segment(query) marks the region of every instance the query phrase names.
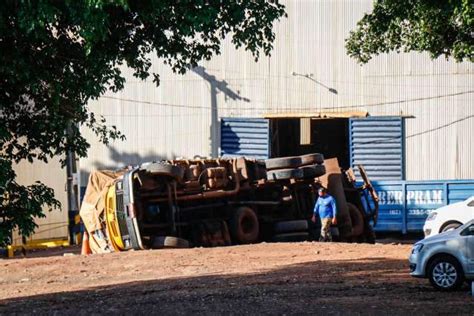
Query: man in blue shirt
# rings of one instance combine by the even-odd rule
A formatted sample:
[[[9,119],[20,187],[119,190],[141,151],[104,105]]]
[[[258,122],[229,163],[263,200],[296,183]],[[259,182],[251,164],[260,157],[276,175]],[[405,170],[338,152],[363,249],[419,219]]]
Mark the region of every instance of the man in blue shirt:
[[[314,209],[314,213],[312,219],[313,222],[316,222],[316,215],[319,215],[321,222],[321,235],[319,241],[332,241],[332,237],[330,229],[331,224],[337,225],[336,215],[337,213],[335,199],[327,193],[325,188],[321,187],[318,191],[319,197],[316,202]]]

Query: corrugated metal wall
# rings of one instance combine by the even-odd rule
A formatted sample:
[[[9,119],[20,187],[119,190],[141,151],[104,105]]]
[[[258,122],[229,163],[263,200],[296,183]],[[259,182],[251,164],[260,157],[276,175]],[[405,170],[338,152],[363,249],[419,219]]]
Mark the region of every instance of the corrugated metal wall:
[[[370,118],[356,119],[357,118],[350,119],[349,127],[350,149],[350,163],[359,177],[357,165],[362,164],[372,180],[404,180],[404,145],[403,132],[404,128],[403,119],[399,117],[368,117]]]
[[[415,117],[406,121],[406,179],[420,180],[437,179],[474,179],[474,106],[474,65],[470,63],[457,63],[441,58],[432,61],[427,54],[384,54],[361,66],[346,55],[344,40],[363,14],[371,9],[372,0],[346,1],[307,0],[303,1],[286,1],[288,18],[275,25],[276,36],[275,47],[270,58],[261,58],[257,64],[248,52],[234,49],[229,37],[223,42],[221,55],[182,76],[174,74],[160,60],[154,59],[153,69],[161,75],[161,84],[158,88],[149,80],[145,82],[138,81],[127,71],[128,80],[123,91],[117,94],[108,93],[106,97],[90,104],[91,109],[107,118],[109,124],[117,125],[127,136],[126,142],[117,142],[108,147],[99,144],[90,132],[84,131],[92,145],[87,159],[81,160],[81,168],[85,175],[91,168],[116,167],[125,164],[176,156],[215,155],[220,142],[218,134],[219,117],[260,117],[269,112],[329,110],[367,110],[372,115],[411,115]],[[336,95],[325,87],[305,78],[293,76],[293,72],[313,75],[313,79],[338,91]]]
[[[39,227],[35,230],[35,234],[30,238],[34,240],[63,238],[67,240],[68,234],[68,224],[67,195],[65,190],[66,178],[66,170],[62,169],[58,159],[53,159],[47,164],[37,161],[32,164],[28,162],[22,162],[14,167],[17,174],[17,182],[23,185],[31,185],[36,181],[40,181],[54,189],[56,198],[62,203],[63,210],[54,210],[50,212],[45,210],[46,217],[38,219],[35,221]],[[21,238],[16,232],[13,237],[14,241],[13,245],[21,245]]]
[[[221,123],[221,143],[220,154],[225,157],[237,157],[242,156],[260,159],[267,159],[269,156],[269,121],[265,119],[245,118],[222,118]]]

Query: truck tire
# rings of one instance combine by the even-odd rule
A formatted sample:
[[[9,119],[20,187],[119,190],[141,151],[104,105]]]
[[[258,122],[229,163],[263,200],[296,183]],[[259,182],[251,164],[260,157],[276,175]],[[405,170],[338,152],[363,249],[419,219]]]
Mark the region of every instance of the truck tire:
[[[308,166],[304,166],[299,168],[299,169],[303,170],[304,176],[304,178],[314,178],[318,177],[323,176],[326,172],[324,165],[312,165]]]
[[[266,169],[269,170],[281,169],[296,168],[302,165],[301,157],[297,156],[293,157],[274,158],[265,160]]]
[[[231,216],[229,228],[234,241],[239,244],[247,244],[254,243],[258,241],[259,233],[259,222],[257,216],[253,210],[249,207],[244,206],[236,209]]]
[[[363,234],[364,230],[364,220],[363,216],[360,211],[355,205],[351,203],[347,203],[348,208],[352,224],[352,235],[353,237],[357,237]]]
[[[319,164],[323,164],[324,162],[324,157],[322,154],[318,153],[313,153],[315,154],[309,154],[300,156],[302,164],[303,165]]]
[[[176,237],[170,236],[158,236],[153,239],[152,243],[152,247],[153,249],[174,248],[189,248],[190,246],[188,241],[184,239]]]
[[[306,220],[295,220],[291,221],[284,221],[278,222],[274,224],[274,232],[278,234],[282,233],[297,232],[307,231],[308,229],[308,221]]]
[[[305,232],[296,232],[298,233],[293,233],[279,234],[275,235],[272,240],[275,242],[298,242],[305,241],[309,239],[309,233]]]
[[[169,164],[163,163],[153,163],[146,165],[145,170],[150,173],[158,175],[167,176],[171,177],[177,180],[177,181],[181,181],[183,179],[184,175],[184,171],[181,167]]]
[[[270,180],[285,180],[294,178],[296,179],[300,179],[304,178],[304,173],[303,169],[282,169],[278,170],[275,170],[267,171],[267,179]]]

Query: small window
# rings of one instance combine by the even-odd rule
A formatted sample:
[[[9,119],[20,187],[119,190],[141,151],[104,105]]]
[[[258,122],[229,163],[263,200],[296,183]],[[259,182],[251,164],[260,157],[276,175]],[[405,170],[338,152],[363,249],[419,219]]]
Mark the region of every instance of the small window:
[[[470,207],[474,207],[474,200],[470,201],[467,205]]]
[[[469,226],[464,229],[460,234],[462,236],[474,236],[474,224],[473,224]]]

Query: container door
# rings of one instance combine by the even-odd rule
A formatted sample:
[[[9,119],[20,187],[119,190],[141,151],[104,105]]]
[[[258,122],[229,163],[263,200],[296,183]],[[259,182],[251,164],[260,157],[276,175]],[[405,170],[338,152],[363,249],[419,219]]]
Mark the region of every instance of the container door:
[[[267,119],[249,118],[221,118],[221,142],[220,155],[224,157],[238,157],[243,156],[258,159],[265,159],[269,158],[269,122]]]
[[[357,176],[359,176],[356,166],[361,163],[365,168],[371,180],[404,180],[404,123],[402,118],[398,117],[368,117],[366,118],[354,118],[350,119],[349,135],[350,143],[350,162],[351,166],[355,171]]]

